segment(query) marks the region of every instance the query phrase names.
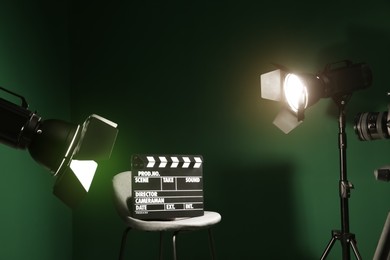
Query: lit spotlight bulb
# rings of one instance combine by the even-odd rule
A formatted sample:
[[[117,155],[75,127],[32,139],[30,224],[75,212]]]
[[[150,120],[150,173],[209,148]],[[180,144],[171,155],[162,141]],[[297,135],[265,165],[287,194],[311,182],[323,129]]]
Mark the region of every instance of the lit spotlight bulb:
[[[284,92],[285,98],[288,104],[292,111],[297,112],[302,109],[305,109],[308,105],[308,93],[307,88],[300,78],[297,75],[293,74],[287,74],[285,79],[283,88]]]

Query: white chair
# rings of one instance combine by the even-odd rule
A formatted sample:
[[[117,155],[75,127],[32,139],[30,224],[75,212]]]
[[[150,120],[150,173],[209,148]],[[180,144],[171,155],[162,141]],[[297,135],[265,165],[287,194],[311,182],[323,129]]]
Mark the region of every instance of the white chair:
[[[131,213],[127,206],[132,196],[131,183],[131,171],[116,174],[113,179],[113,184],[115,204],[119,214],[127,226],[123,233],[122,238],[119,257],[120,260],[124,259],[124,251],[128,233],[131,229],[143,231],[153,231],[160,232],[160,259],[162,259],[162,242],[163,232],[173,232],[172,238],[173,248],[173,256],[174,260],[177,260],[176,247],[177,233],[185,231],[194,231],[203,229],[207,229],[208,231],[209,242],[212,259],[216,259],[215,254],[214,242],[211,229],[213,225],[218,224],[221,220],[221,216],[218,212],[205,211],[203,216],[187,218],[180,218],[171,220],[157,221],[142,220],[131,217]]]

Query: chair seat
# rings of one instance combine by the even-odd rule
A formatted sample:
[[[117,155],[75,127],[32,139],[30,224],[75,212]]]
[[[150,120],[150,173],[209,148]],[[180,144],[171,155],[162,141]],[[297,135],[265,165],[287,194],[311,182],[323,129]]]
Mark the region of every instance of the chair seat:
[[[196,217],[180,218],[169,220],[162,220],[158,221],[150,220],[142,220],[131,217],[131,212],[129,209],[127,202],[131,200],[132,193],[131,186],[131,180],[132,176],[130,171],[117,174],[113,177],[114,201],[119,214],[126,224],[127,226],[123,233],[120,251],[119,259],[124,260],[124,251],[129,230],[150,231],[155,231],[160,233],[160,259],[162,259],[162,237],[164,231],[172,231],[173,256],[174,260],[177,260],[176,249],[176,239],[178,234],[182,231],[194,231],[203,229],[207,229],[208,233],[210,248],[212,259],[216,259],[211,227],[221,221],[221,216],[219,213],[210,211],[204,211],[204,215]]]
[[[142,220],[134,218],[127,216],[125,220],[130,228],[145,231],[190,231],[207,228],[211,226],[220,222],[221,220],[221,216],[219,213],[210,211],[204,211],[204,215],[196,217],[184,218],[180,218],[172,220],[154,221],[146,220]]]

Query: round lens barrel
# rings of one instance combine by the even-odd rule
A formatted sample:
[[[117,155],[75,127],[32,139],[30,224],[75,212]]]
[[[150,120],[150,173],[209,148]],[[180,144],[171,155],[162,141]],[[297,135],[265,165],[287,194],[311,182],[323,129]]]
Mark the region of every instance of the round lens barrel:
[[[388,112],[364,112],[366,113],[361,113],[356,116],[354,126],[355,132],[358,136],[360,141],[367,141],[381,139],[389,139],[389,130],[387,124],[387,120]]]

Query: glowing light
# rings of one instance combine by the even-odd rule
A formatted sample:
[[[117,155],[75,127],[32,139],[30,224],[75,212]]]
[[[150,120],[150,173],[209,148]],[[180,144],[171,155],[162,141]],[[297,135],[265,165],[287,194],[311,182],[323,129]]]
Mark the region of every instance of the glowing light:
[[[289,106],[294,112],[298,112],[299,109],[304,109],[307,107],[308,103],[308,93],[307,88],[304,83],[303,83],[299,77],[293,74],[288,74],[285,79],[284,86],[284,92],[285,98]]]
[[[72,160],[70,164],[70,167],[86,191],[88,192],[88,191],[90,187],[95,173],[98,165],[95,161],[91,160]]]

